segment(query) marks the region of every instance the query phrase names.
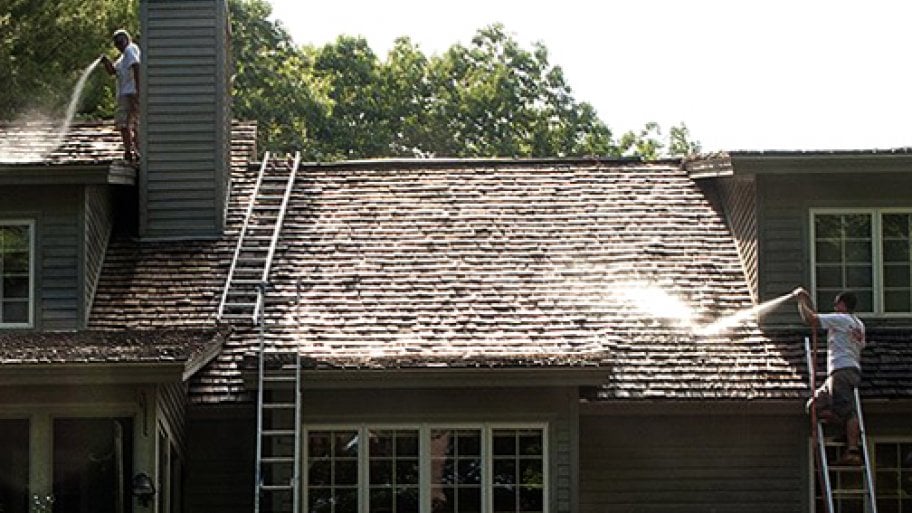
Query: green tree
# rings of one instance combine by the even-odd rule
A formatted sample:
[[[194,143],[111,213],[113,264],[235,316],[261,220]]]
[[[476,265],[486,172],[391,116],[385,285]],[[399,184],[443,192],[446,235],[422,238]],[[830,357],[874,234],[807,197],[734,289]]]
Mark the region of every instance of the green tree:
[[[260,148],[281,151],[314,147],[313,133],[320,129],[330,107],[325,83],[316,79],[310,71],[313,65],[312,56],[295,46],[287,32],[279,23],[270,21],[271,7],[265,0],[229,0],[232,30],[232,55],[235,68],[235,78],[233,84],[233,99],[234,117],[241,119],[250,119],[258,121],[258,144]]]
[[[138,37],[138,0],[85,0],[77,1],[41,0],[5,0],[7,7],[0,12],[0,92],[0,119],[11,119],[27,111],[58,109],[66,104],[81,71],[103,52],[111,53],[115,51],[111,43],[111,36],[116,28],[125,28]],[[103,72],[94,73],[86,88],[82,111],[94,116],[110,115],[114,106],[113,83]]]

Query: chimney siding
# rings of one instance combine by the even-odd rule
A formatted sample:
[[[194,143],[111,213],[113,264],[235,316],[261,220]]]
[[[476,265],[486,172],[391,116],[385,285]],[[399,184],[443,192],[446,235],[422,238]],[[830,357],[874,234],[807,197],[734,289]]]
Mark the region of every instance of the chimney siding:
[[[140,174],[140,237],[155,239],[211,238],[221,235],[224,224],[226,190],[230,157],[229,26],[226,0],[141,0],[143,76],[141,145],[144,149]]]

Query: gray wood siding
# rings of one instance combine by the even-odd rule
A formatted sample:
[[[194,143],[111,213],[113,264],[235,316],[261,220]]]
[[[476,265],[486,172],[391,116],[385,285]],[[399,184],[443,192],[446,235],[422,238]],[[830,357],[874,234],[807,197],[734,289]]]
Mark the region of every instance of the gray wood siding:
[[[144,114],[143,141],[145,150],[140,182],[140,233],[142,237],[163,238],[212,237],[220,234],[224,221],[224,210],[230,138],[230,102],[227,80],[228,73],[227,8],[224,0],[144,0],[140,6],[143,26],[144,78],[146,85],[142,106]]]
[[[744,513],[808,512],[807,420],[802,416],[755,416],[746,414],[729,416],[649,415],[620,416],[610,415],[584,415],[580,417],[580,513],[624,512],[689,513],[721,512]]]
[[[85,277],[84,298],[84,316],[83,323],[86,323],[103,263],[107,245],[110,239],[113,223],[112,199],[110,189],[105,186],[86,186],[84,200],[85,219],[84,236],[85,255],[83,272]]]
[[[746,179],[720,179],[717,188],[728,224],[734,236],[751,295],[755,303],[759,301],[758,282],[757,239],[756,186],[754,180]]]
[[[82,228],[82,187],[56,186],[38,188],[26,186],[13,186],[0,188],[0,218],[30,219],[35,221],[35,320],[35,328],[49,330],[72,330],[80,327],[83,317],[83,277],[81,269],[83,247]]]
[[[912,174],[860,172],[854,175],[776,175],[758,176],[757,181],[759,228],[758,262],[760,273],[759,291],[761,301],[770,300],[790,291],[800,284],[809,288],[811,279],[811,261],[809,211],[813,208],[890,207],[912,207]],[[800,324],[793,302],[786,302],[783,306],[766,315],[761,321],[766,325]],[[903,325],[909,320],[896,320]]]
[[[175,383],[175,384],[160,386],[158,393],[158,408],[170,428],[173,435],[173,440],[175,444],[179,449],[182,457],[186,454],[186,421],[187,397],[186,385],[183,383]]]

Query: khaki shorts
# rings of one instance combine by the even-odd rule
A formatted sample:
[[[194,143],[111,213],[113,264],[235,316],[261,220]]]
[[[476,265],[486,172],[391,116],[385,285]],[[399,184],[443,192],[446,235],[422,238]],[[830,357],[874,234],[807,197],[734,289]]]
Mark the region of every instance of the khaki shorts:
[[[129,128],[134,130],[138,127],[139,111],[139,100],[138,95],[134,94],[117,96],[118,105],[116,117],[116,124],[117,128],[122,129]]]

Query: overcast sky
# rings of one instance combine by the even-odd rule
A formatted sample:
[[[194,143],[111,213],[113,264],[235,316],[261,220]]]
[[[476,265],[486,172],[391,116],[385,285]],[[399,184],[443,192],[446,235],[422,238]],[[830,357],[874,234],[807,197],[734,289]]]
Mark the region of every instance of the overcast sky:
[[[275,14],[298,44],[324,44],[343,34],[365,36],[374,51],[383,58],[397,36],[408,35],[425,54],[441,53],[456,42],[467,44],[477,29],[499,21],[526,49],[539,40],[549,49],[551,63],[562,67],[577,99],[591,103],[616,134],[656,120],[665,128],[684,121],[706,151],[745,149],[808,149],[887,148],[912,145],[912,1],[725,0],[590,0],[464,0],[453,2],[426,0],[271,0]]]

